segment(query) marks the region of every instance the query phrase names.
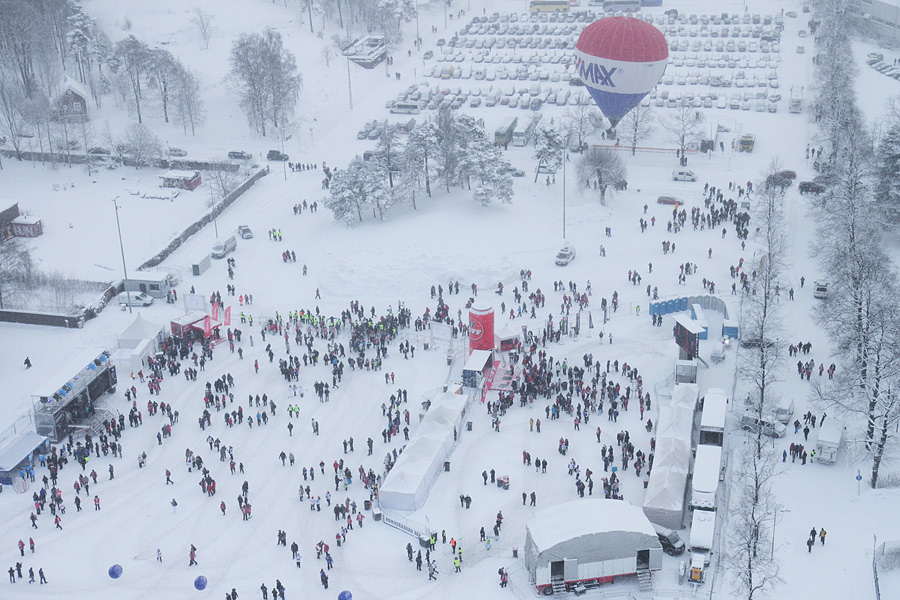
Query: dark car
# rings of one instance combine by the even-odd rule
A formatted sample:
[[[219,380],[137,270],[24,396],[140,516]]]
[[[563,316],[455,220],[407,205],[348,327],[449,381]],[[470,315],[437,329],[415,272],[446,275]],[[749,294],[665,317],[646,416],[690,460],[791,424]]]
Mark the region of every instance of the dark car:
[[[107,156],[111,155],[111,151],[105,148],[101,147],[93,147],[88,150],[88,154],[92,155],[103,156]]]
[[[277,150],[270,150],[267,154],[267,160],[274,161],[286,161],[290,159],[288,155]]]
[[[760,348],[764,347],[771,348],[775,347],[775,342],[769,340],[765,340],[755,337],[749,337],[745,338],[741,337],[740,342],[741,346],[747,348]]]
[[[676,531],[654,524],[653,526],[664,551],[671,556],[681,555],[687,547]]]
[[[229,151],[228,154],[228,159],[248,160],[252,157],[250,153],[243,151]]]
[[[799,190],[801,194],[811,193],[814,194],[819,194],[825,192],[825,187],[821,184],[809,181],[804,181],[799,183]]]
[[[672,196],[664,195],[658,197],[657,201],[659,204],[676,205],[682,204],[682,201],[676,197]]]
[[[774,187],[780,187],[784,188],[788,187],[793,184],[793,179],[785,177],[777,173],[776,174],[770,175],[766,178],[765,183],[767,189]]]
[[[775,175],[784,178],[795,180],[797,176],[796,172],[789,170],[783,170],[775,173]]]

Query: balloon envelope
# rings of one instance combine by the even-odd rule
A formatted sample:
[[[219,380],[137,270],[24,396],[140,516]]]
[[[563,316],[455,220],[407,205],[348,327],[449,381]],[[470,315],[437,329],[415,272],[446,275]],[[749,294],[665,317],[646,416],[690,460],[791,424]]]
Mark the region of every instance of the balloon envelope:
[[[352,600],[352,595],[350,591],[345,590],[345,591],[340,592],[339,597],[338,595],[338,600]]]
[[[109,568],[108,573],[110,578],[117,579],[122,575],[123,571],[123,567],[118,564],[114,564]]]
[[[204,576],[198,576],[194,581],[194,587],[199,591],[203,591],[207,586],[207,578]]]
[[[576,70],[597,105],[614,126],[652,90],[664,73],[668,58],[668,47],[664,35],[654,26],[640,19],[629,17],[606,17],[594,22],[584,29],[576,45]]]

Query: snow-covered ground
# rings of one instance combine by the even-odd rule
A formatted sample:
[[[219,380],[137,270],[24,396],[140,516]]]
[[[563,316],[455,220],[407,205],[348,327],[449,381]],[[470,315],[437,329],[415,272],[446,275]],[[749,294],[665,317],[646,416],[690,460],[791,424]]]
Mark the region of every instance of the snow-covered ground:
[[[279,164],[217,220],[183,245],[162,266],[183,274],[179,292],[213,293],[233,282],[239,294],[252,293],[254,320],[305,308],[336,316],[354,301],[380,315],[402,302],[415,317],[436,306],[429,293],[431,286],[459,280],[460,295],[444,296],[453,317],[465,306],[473,281],[479,287],[478,306],[494,306],[499,328],[506,323],[521,268],[534,272],[529,290],[541,289],[549,299],[535,321],[520,316],[509,323],[516,328],[559,316],[563,292],[553,292],[554,281],[591,283],[594,332],[545,348],[552,358],[581,366],[583,354],[638,367],[648,391],[671,374],[677,355],[668,318],[661,328],[650,327],[645,286],[657,286],[661,297],[702,293],[701,279],[713,280],[734,315],[740,311],[739,296],[730,296],[729,266],[754,255],[753,235],[743,252],[732,230],[665,232],[672,208],[655,202],[658,194],[673,194],[702,209],[704,182],[719,187],[756,180],[774,156],[805,180],[814,175],[804,149],[817,141],[810,114],[789,114],[783,99],[778,114],[706,109],[709,124],[758,135],[754,153],[691,157],[688,167],[699,173],[698,183],[671,182],[674,153],[627,156],[629,187],[604,206],[577,186],[570,166],[565,197],[566,237],[579,253],[572,264],[557,268],[552,260],[563,239],[563,178],[550,185],[517,178],[514,204],[483,207],[459,190],[418,199],[418,210],[397,209],[385,223],[370,220],[350,230],[334,221],[327,210],[295,216],[293,205],[322,199],[321,164],[340,166],[373,144],[355,140],[364,121],[388,117],[383,103],[421,77],[419,58],[402,44],[394,54],[401,80],[353,67],[353,110],[348,109],[346,63],[323,64],[321,46],[296,9],[270,2],[204,4],[217,26],[209,50],[202,50],[183,3],[161,0],[149,5],[92,0],[84,4],[115,40],[129,32],[148,42],[159,42],[202,74],[209,120],[196,138],[163,124],[149,107],[147,123],[163,140],[197,158],[244,148],[261,158],[276,142],[254,138],[224,81],[229,45],[236,35],[274,24],[297,57],[304,79],[297,129],[286,150],[298,162],[318,163],[319,171],[282,174]],[[473,431],[462,432],[448,471],[439,475],[425,506],[407,517],[458,539],[466,554],[461,575],[453,574],[449,547],[439,543],[437,584],[407,561],[404,547],[413,539],[368,517],[340,549],[332,544],[337,528],[329,509],[313,514],[297,495],[301,468],[344,459],[355,474],[359,464],[380,471],[384,455],[403,442],[381,443],[381,405],[399,388],[406,389],[413,433],[424,401],[447,381],[459,380],[461,360],[448,368],[443,347],[424,352],[420,338],[410,337],[416,357],[405,361],[392,344],[383,372],[348,371],[327,405],[311,394],[314,381],[331,381],[327,367],[301,368],[300,382],[307,390],[293,436],[288,436],[285,381],[265,356],[257,328],[244,327],[243,361],[221,344],[198,382],[166,378],[159,397],[182,413],[172,438],[156,445],[160,417],[146,416],[146,387],[138,386],[138,403],[149,423],[126,431],[114,481],[108,481],[104,457],[88,463],[101,477],[90,492],[101,497],[103,510],[74,513],[72,484],[80,470],[71,464],[61,472],[60,485],[68,509],[60,531],[42,514],[37,531],[29,527],[30,497],[5,488],[0,500],[0,568],[19,561],[16,541],[33,536],[38,550],[22,559],[25,567],[42,567],[50,583],[36,590],[24,582],[4,587],[3,598],[186,597],[197,575],[208,577],[207,595],[236,590],[247,599],[280,579],[291,598],[330,598],[346,588],[358,598],[488,597],[533,594],[513,549],[524,547],[525,525],[536,509],[519,504],[522,493],[537,492],[537,509],[577,498],[565,467],[570,457],[599,475],[602,468],[594,428],[601,426],[604,444],[614,444],[616,432],[628,429],[637,448],[649,452],[649,437],[634,406],[615,425],[598,416],[575,432],[570,418],[554,421],[544,418],[545,402],[508,411],[497,434],[480,402],[472,403]],[[143,199],[132,192],[156,189],[157,170],[86,171],[3,161],[2,195],[44,219],[45,235],[29,243],[42,267],[97,281],[120,277],[120,260],[112,199],[119,197],[125,252],[130,273],[209,208],[206,185],[171,202]],[[836,466],[788,464],[774,484],[780,505],[775,544],[783,581],[775,598],[864,598],[873,595],[872,540],[900,539],[894,490],[857,490],[857,468],[865,475],[870,463],[846,450]],[[112,347],[133,316],[112,306],[80,331],[0,324],[0,380],[3,384],[0,432],[28,412],[31,392],[63,377],[58,369],[78,348]],[[811,281],[822,275],[808,253],[814,223],[795,185],[786,194],[790,248],[783,288],[794,287],[797,300],[783,303],[788,339],[812,343],[816,363],[833,361],[827,337],[814,320]],[[227,372],[234,376],[236,404],[263,392],[278,403],[277,415],[264,427],[227,429],[216,412],[209,431],[198,429],[203,383]],[[784,97],[792,85],[803,85],[812,98],[812,40],[797,37],[807,15],[786,20],[779,76]],[[201,277],[190,277],[190,265],[206,255],[215,240],[243,223],[253,228],[255,239],[238,241],[235,281],[229,281],[222,260]],[[896,83],[869,69],[861,61],[875,45],[858,43],[860,103],[870,123],[878,121]],[[453,19],[445,30],[442,7],[434,3],[421,5],[420,29],[426,51],[462,24]],[[712,340],[700,346],[711,368],[700,368],[700,386],[734,390],[735,350],[718,366],[708,360]],[[203,456],[219,486],[217,497],[207,498],[183,465],[186,447]],[[809,384],[798,380],[787,363],[779,393],[795,400],[798,417],[808,410]],[[667,558],[654,583],[660,595],[695,594],[677,583],[678,559]],[[209,433],[233,449],[247,474],[233,476],[204,444]],[[336,564],[327,592],[320,584],[314,546],[321,539],[331,544]],[[743,12],[743,2],[696,1],[677,6],[683,12]],[[716,577],[695,592],[731,598],[731,578],[717,559]],[[159,302],[136,312],[161,325],[183,313],[183,307]],[[503,533],[489,552],[477,540],[480,526],[490,530],[498,509],[505,515]],[[522,2],[474,0],[469,13],[524,10]],[[249,483],[254,518],[242,523],[235,499],[245,478]],[[304,566],[298,571],[287,549],[274,545],[279,528],[299,544]],[[130,119],[108,99],[98,121],[122,129]],[[644,493],[640,478],[623,474],[624,499],[639,506]],[[598,300],[619,292],[620,309],[604,328]],[[494,128],[511,108],[464,109]],[[481,471],[493,469],[510,477],[510,491],[482,485]],[[534,172],[530,146],[506,152],[513,165]],[[827,529],[827,544],[802,553],[810,527]],[[523,449],[549,462],[545,476],[520,464]],[[362,504],[369,494],[355,480],[348,491],[333,494]],[[638,594],[636,581],[623,580],[605,590],[614,595]],[[751,12],[776,13],[783,5],[769,0],[748,3]],[[305,484],[324,499],[331,477],[327,474]],[[678,267],[688,260],[700,268],[678,287]],[[511,569],[513,590],[498,588],[497,569]],[[298,465],[281,467],[280,451],[295,453]],[[657,223],[642,235],[637,220],[656,216]],[[187,567],[190,544],[197,546],[199,566]],[[357,452],[345,456],[341,442],[352,435]],[[125,569],[119,581],[105,574],[115,562]],[[121,387],[111,406],[128,412]],[[736,427],[730,434],[732,454],[743,440]],[[776,442],[778,452],[803,435],[790,435]],[[561,436],[571,442],[566,458],[556,451]],[[662,255],[663,240],[675,241],[678,252]],[[459,509],[459,494],[472,496],[472,509]],[[543,420],[541,434],[528,431],[530,418]],[[627,282],[628,270],[641,272],[641,286]],[[296,251],[297,263],[281,262],[283,250]],[[269,241],[270,228],[282,230],[283,242]],[[364,453],[367,437],[375,439],[373,456]],[[139,470],[136,457],[147,451],[147,467]],[[310,418],[320,422],[320,436],[312,435]],[[165,469],[172,471],[175,486],[165,486]],[[384,371],[396,375],[394,385],[384,385]],[[598,343],[601,328],[615,342]],[[498,282],[504,282],[504,296],[492,294]],[[783,7],[800,13],[800,2]],[[804,42],[807,54],[792,51]],[[35,366],[24,370],[25,355]]]

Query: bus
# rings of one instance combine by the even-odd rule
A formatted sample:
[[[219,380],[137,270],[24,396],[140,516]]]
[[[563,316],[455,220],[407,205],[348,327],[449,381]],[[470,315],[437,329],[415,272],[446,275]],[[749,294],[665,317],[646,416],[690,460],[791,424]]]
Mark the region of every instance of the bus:
[[[570,0],[530,0],[529,7],[531,12],[568,12],[570,5]]]
[[[390,112],[396,114],[419,114],[419,109],[417,102],[402,102],[398,101],[393,103],[390,109]]]
[[[513,132],[512,143],[513,146],[526,146],[533,138],[535,129],[543,117],[541,113],[536,113],[533,118],[529,119],[527,123],[521,122],[517,125]]]
[[[507,147],[513,140],[513,134],[518,124],[518,117],[507,117],[495,132],[495,137],[494,144],[497,146]]]
[[[636,12],[640,11],[641,5],[641,0],[605,0],[603,3],[603,9],[607,12]]]
[[[644,7],[658,7],[662,6],[662,0],[641,0],[641,6]]]

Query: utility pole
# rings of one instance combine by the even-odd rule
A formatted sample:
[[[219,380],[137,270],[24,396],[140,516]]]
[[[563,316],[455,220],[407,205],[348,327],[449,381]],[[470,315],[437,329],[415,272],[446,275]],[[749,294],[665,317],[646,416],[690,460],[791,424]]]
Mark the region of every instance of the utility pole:
[[[123,267],[124,279],[124,286],[127,288],[127,269],[124,251],[123,239],[122,236],[118,211],[120,207],[117,203],[119,196],[116,196],[112,201],[114,205],[115,209],[117,228],[120,245],[120,249]],[[131,302],[126,300],[126,304],[128,305],[129,313],[133,313]],[[126,298],[130,301],[130,297],[127,294],[127,289],[126,290]]]
[[[347,68],[348,84],[348,88],[349,106],[351,111],[353,109],[352,92],[351,76],[350,67],[350,61],[347,57]]]

